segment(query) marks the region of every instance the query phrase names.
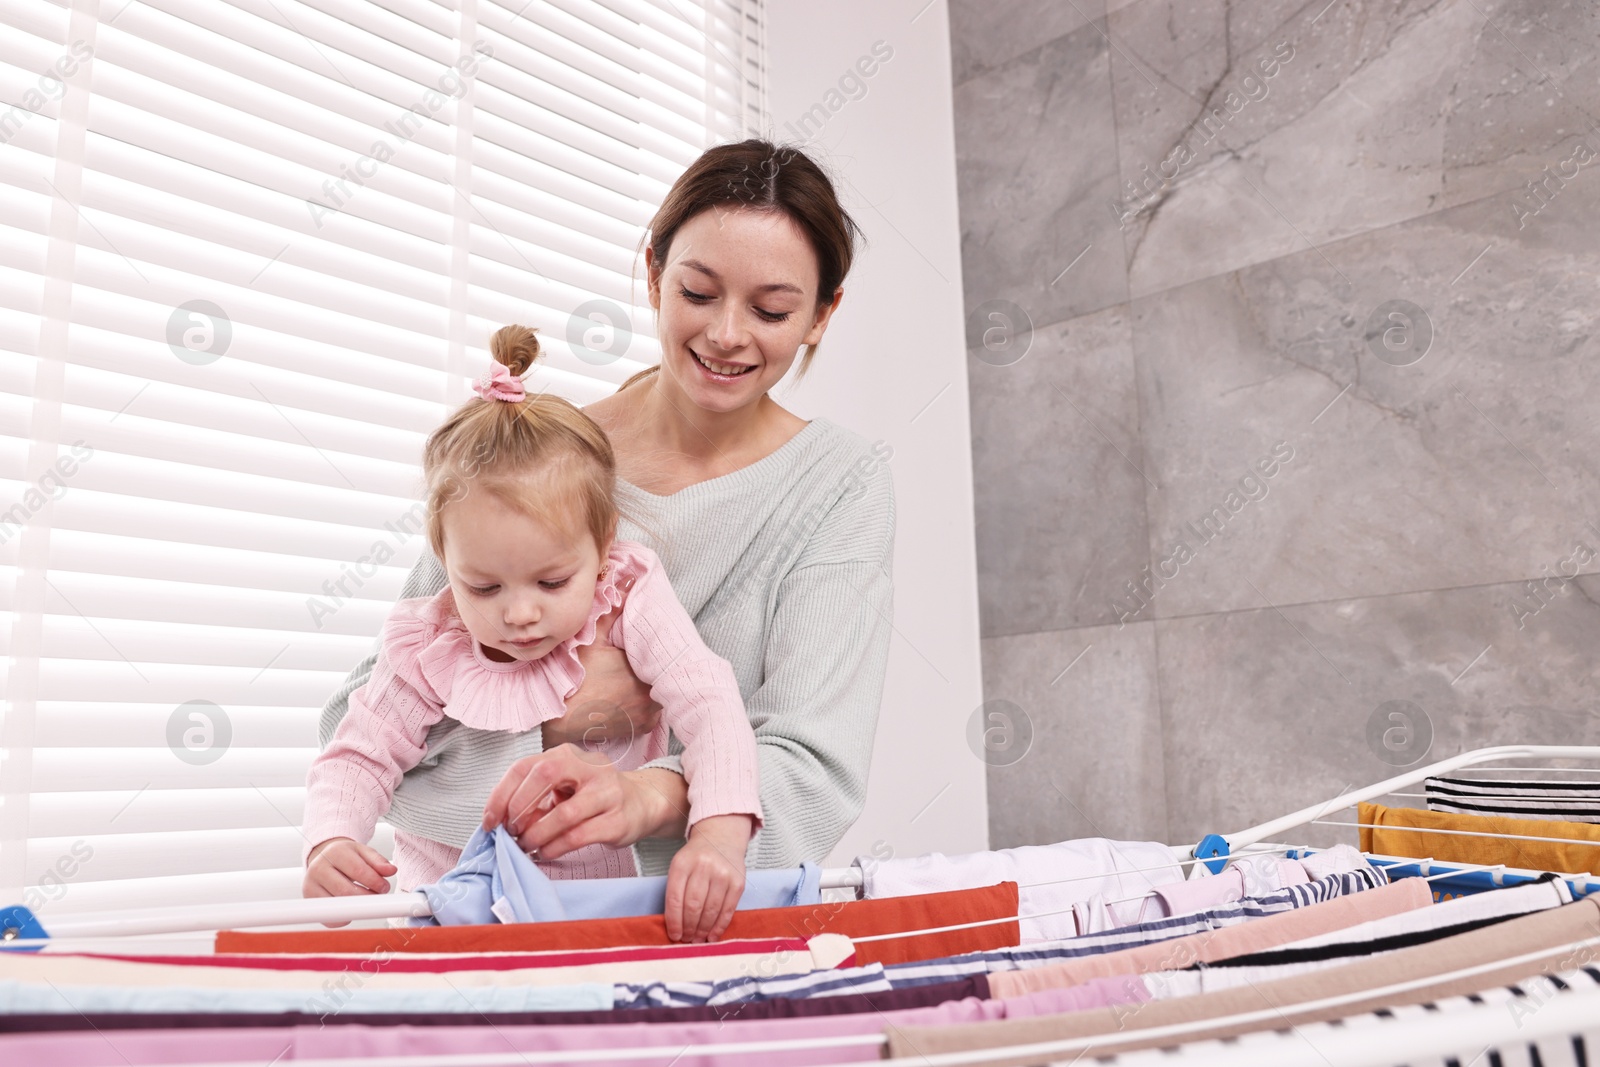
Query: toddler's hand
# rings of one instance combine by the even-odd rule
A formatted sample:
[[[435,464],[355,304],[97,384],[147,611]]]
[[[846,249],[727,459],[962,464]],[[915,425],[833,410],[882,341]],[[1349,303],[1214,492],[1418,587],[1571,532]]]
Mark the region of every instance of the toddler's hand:
[[[319,844],[309,855],[302,893],[305,898],[388,893],[390,887],[386,877],[396,873],[398,869],[375,849],[348,838],[334,838]],[[346,923],[331,923],[325,925],[342,926]]]
[[[717,940],[730,924],[745,885],[745,854],[753,829],[753,819],[745,814],[707,817],[691,828],[687,842],[674,858],[669,869],[664,917],[669,938],[674,941],[695,942]]]

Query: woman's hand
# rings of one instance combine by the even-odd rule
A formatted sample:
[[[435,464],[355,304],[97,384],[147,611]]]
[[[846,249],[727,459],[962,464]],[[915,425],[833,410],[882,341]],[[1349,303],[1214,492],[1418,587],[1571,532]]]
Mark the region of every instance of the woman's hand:
[[[348,838],[334,838],[317,845],[308,856],[306,873],[302,889],[304,898],[381,894],[389,892],[387,877],[397,873],[397,867],[375,849]],[[346,922],[323,924],[331,927],[345,926]]]
[[[623,751],[636,739],[656,730],[660,720],[661,705],[652,700],[649,686],[637,679],[624,652],[611,644],[609,638],[614,619],[613,610],[597,619],[595,638],[591,644],[578,647],[577,654],[585,673],[583,682],[567,702],[564,718],[545,723],[542,728],[544,749],[549,752],[563,744],[576,744],[592,750],[605,746],[615,752],[618,744]]]
[[[672,940],[692,943],[717,940],[729,927],[745,884],[745,855],[753,830],[753,819],[747,815],[726,815],[703,818],[690,830],[688,842],[675,855],[669,869],[664,916],[668,936]]]
[[[681,836],[687,823],[687,786],[682,776],[664,768],[621,772],[607,759],[567,743],[554,750],[514,762],[486,802],[482,826],[487,830],[503,823],[522,848],[540,859],[555,859],[592,843],[624,848],[647,836]]]

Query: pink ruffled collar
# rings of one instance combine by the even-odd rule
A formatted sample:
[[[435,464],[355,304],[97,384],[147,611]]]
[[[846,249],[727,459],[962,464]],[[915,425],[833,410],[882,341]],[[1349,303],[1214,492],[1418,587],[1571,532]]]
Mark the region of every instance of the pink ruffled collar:
[[[599,580],[587,619],[580,631],[535,661],[499,662],[488,658],[461,620],[448,585],[430,601],[424,614],[438,631],[418,652],[418,668],[443,704],[444,714],[470,727],[486,730],[524,732],[565,714],[565,701],[581,686],[585,674],[576,650],[593,642],[599,617],[624,603],[628,591],[640,575],[642,561],[630,548],[629,543],[614,540],[605,577]]]

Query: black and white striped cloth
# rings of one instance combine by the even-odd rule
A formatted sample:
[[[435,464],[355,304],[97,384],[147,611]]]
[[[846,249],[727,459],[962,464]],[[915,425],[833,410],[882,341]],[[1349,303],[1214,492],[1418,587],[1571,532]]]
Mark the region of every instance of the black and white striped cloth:
[[[1556,781],[1513,779],[1474,779],[1441,776],[1425,779],[1424,792],[1428,809],[1434,811],[1479,815],[1501,815],[1521,818],[1600,823],[1600,781]]]
[[[1600,1063],[1600,968],[1588,966],[1530,978],[1510,985],[1422,1004],[1378,1009],[1330,1022],[1279,1027],[1225,1040],[1209,1040],[1098,1058],[1101,1067],[1221,1067],[1254,1067],[1260,1063],[1280,1067],[1342,1067],[1346,1064],[1406,1064],[1410,1067],[1591,1067]],[[1583,1022],[1554,1034],[1538,1034],[1534,1024],[1549,1006],[1570,998],[1593,1003],[1592,1010],[1575,1003]],[[1409,1028],[1424,1026],[1441,1034],[1429,1055],[1402,1060],[1385,1057],[1380,1050],[1394,1048]],[[1499,1037],[1486,1042],[1461,1036],[1466,1021],[1493,1019]]]

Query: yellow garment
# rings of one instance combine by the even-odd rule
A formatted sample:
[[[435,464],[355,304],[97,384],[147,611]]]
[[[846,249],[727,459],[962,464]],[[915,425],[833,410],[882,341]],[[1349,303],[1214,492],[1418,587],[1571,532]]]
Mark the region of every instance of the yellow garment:
[[[1600,874],[1600,825],[1561,821],[1521,819],[1503,816],[1482,816],[1383,806],[1363,803],[1358,806],[1358,822],[1378,827],[1360,829],[1360,848],[1364,852],[1488,865],[1501,865],[1567,873],[1587,872]],[[1566,839],[1575,844],[1462,835],[1461,831]],[[1423,832],[1404,828],[1415,827],[1457,831],[1449,834]]]

